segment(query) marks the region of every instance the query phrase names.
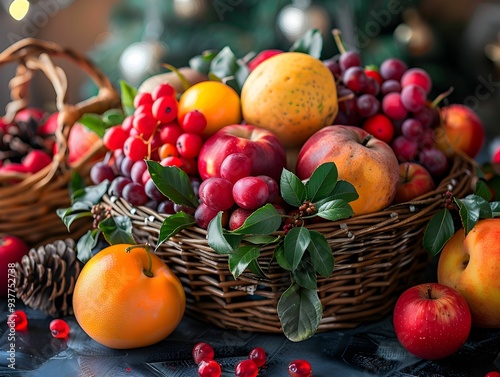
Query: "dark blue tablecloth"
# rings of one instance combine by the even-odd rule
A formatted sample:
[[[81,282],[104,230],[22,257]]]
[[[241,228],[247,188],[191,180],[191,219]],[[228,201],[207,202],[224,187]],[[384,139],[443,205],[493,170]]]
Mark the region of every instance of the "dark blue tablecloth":
[[[67,340],[53,338],[49,331],[50,318],[45,317],[41,312],[26,308],[29,319],[29,330],[15,333],[15,369],[9,368],[10,347],[9,330],[6,323],[7,305],[2,300],[2,322],[0,326],[0,376],[42,376],[59,377],[94,376],[99,377],[140,376],[197,377],[197,368],[191,357],[192,347],[199,341],[209,342],[214,348],[216,360],[223,366],[223,376],[234,376],[234,369],[238,361],[245,359],[252,348],[257,346],[264,347],[268,356],[267,364],[259,371],[259,376],[279,377],[288,376],[287,366],[290,361],[300,358],[307,359],[312,365],[314,377],[358,377],[383,376],[406,377],[414,376],[437,377],[483,377],[487,372],[500,369],[500,330],[473,329],[466,344],[454,355],[440,361],[429,361],[421,360],[407,353],[396,339],[390,316],[379,322],[364,325],[353,330],[338,330],[317,334],[307,341],[296,343],[290,341],[282,335],[222,330],[186,316],[172,335],[155,345],[139,349],[123,350],[112,350],[93,341],[79,327],[74,317],[65,318],[72,328]],[[25,309],[20,303],[17,308]]]

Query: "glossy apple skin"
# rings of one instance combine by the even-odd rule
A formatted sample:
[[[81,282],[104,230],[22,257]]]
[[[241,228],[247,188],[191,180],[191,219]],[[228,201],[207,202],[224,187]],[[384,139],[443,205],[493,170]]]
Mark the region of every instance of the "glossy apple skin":
[[[399,180],[394,201],[394,203],[401,203],[408,202],[435,189],[435,184],[432,176],[425,167],[415,162],[402,162],[399,166]]]
[[[467,155],[472,158],[476,157],[480,151],[485,141],[485,130],[482,121],[474,110],[466,106],[459,104],[451,104],[453,105],[444,106],[441,111],[446,137],[449,142],[449,144],[440,138],[438,133],[436,145],[445,152],[445,154],[449,157],[455,153],[454,150],[457,149],[463,152]]]
[[[15,278],[9,269],[14,268],[9,264],[14,264],[17,262],[21,262],[22,257],[28,253],[29,248],[23,240],[13,235],[4,235],[0,237],[0,297],[8,297],[8,288],[11,288],[10,294],[15,296],[13,281],[8,279]]]
[[[224,127],[208,138],[201,149],[198,158],[198,169],[202,180],[212,177],[220,177],[220,167],[223,161],[229,154],[236,153],[243,153],[251,159],[252,163],[252,168],[251,175],[255,176],[260,175],[267,175],[279,182],[282,170],[286,165],[286,153],[284,147],[278,138],[270,131],[250,125],[237,124]]]
[[[499,272],[500,260],[500,218],[479,220],[465,238],[463,229],[458,230],[446,244],[439,257],[437,272],[438,282],[457,289],[466,299],[471,310],[473,326],[479,327],[500,328],[500,276]]]
[[[318,166],[327,162],[334,162],[337,168],[340,179],[350,182],[356,189],[359,196],[357,200],[349,203],[356,214],[371,213],[382,209],[393,203],[399,178],[399,163],[395,154],[388,144],[374,137],[360,127],[335,125],[322,128],[310,137],[304,144],[300,150],[297,158],[296,173],[300,179],[307,179]]]
[[[466,301],[457,290],[438,283],[425,283],[411,287],[401,294],[396,303],[393,314],[394,329],[398,339],[405,349],[412,354],[422,359],[435,360],[449,356],[459,350],[466,341],[471,329],[471,314]]]
[[[248,67],[250,71],[253,71],[259,64],[273,56],[277,55],[278,54],[283,53],[283,50],[277,49],[268,49],[262,51],[256,55],[253,59],[248,62]]]

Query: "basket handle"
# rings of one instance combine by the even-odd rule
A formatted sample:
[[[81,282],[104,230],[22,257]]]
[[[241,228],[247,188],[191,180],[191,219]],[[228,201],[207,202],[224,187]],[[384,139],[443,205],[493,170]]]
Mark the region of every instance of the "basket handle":
[[[0,65],[11,62],[18,62],[16,76],[10,79],[11,101],[6,107],[6,113],[4,117],[6,121],[11,121],[19,110],[27,106],[28,102],[28,86],[35,70],[40,70],[45,74],[51,83],[56,93],[56,107],[59,112],[56,139],[58,150],[53,159],[53,172],[47,176],[48,180],[63,163],[67,169],[67,141],[71,127],[86,113],[92,113],[101,114],[109,109],[120,106],[120,96],[107,77],[95,64],[85,57],[68,48],[62,47],[55,43],[32,38],[25,38],[13,44],[0,53]],[[93,81],[99,89],[95,96],[75,104],[68,104],[67,99],[67,79],[64,71],[53,63],[51,57],[61,57],[70,60],[82,69]],[[102,148],[102,143],[96,143],[92,149],[92,153],[87,153],[87,158],[79,161],[78,166],[73,167],[77,169],[91,158],[93,154]]]

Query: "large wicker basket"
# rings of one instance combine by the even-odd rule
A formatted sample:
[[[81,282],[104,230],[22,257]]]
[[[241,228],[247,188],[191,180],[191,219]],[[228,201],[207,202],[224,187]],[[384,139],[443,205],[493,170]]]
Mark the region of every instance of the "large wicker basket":
[[[16,113],[29,105],[29,85],[35,72],[40,70],[48,79],[56,92],[56,108],[59,113],[56,140],[58,147],[51,164],[37,173],[31,174],[10,173],[0,174],[0,233],[18,236],[32,246],[68,237],[68,231],[56,212],[57,208],[68,207],[70,203],[68,185],[72,172],[78,171],[84,178],[88,177],[93,158],[104,152],[102,143],[97,143],[75,164],[70,165],[67,158],[68,154],[67,141],[71,127],[86,113],[101,113],[119,106],[119,95],[105,75],[89,60],[73,51],[53,43],[30,38],[26,38],[15,43],[0,53],[0,64],[17,63],[16,76],[10,80],[11,101],[6,108],[5,120],[11,121]],[[74,105],[67,103],[66,98],[68,84],[66,76],[61,67],[56,66],[52,58],[63,58],[77,65],[94,81],[99,90],[97,95]],[[76,226],[72,230],[72,236],[77,237],[82,234]],[[13,178],[20,183],[10,184]]]
[[[430,219],[443,205],[443,194],[449,190],[457,197],[462,197],[470,193],[474,177],[473,164],[456,156],[449,174],[434,191],[411,202],[395,205],[380,212],[357,216],[343,221],[318,223],[308,226],[324,233],[331,247],[335,261],[335,270],[329,278],[318,278],[318,289],[324,312],[318,331],[352,327],[381,318],[391,311],[399,294],[406,288],[421,281],[424,277],[423,273],[430,261],[429,254],[423,249],[422,239],[426,225]],[[235,280],[229,271],[227,256],[217,254],[208,245],[205,231],[195,226],[181,232],[161,245],[156,253],[173,269],[184,285],[188,300],[187,313],[210,322],[222,328],[264,332],[282,332],[277,312],[277,303],[282,293],[290,284],[289,273],[279,267],[273,257],[273,246],[262,249],[258,262],[266,276],[262,278],[246,270]],[[148,242],[156,246],[163,216],[145,207],[133,207],[121,198],[104,197],[104,201],[110,206],[115,214],[131,217],[134,234],[138,242]]]

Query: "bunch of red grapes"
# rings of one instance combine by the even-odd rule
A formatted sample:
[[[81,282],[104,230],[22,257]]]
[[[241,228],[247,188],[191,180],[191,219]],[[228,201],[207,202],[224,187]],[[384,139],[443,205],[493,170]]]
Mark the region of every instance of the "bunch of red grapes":
[[[441,123],[438,110],[428,98],[432,85],[432,81],[428,73],[420,68],[409,68],[406,63],[397,58],[389,58],[382,62],[379,68],[372,66],[362,67],[360,54],[355,51],[347,51],[340,45],[342,54],[325,62],[334,75],[338,84],[339,112],[334,124],[352,125],[361,127],[374,136],[386,142],[391,146],[400,162],[412,161],[422,163],[436,179],[446,173],[449,167],[446,155],[435,146],[435,132]]]
[[[197,163],[196,159],[203,143],[202,134],[207,124],[205,116],[201,112],[195,111],[188,112],[182,119],[178,119],[178,103],[175,90],[168,82],[157,86],[151,93],[147,92],[138,93],[134,99],[134,113],[126,117],[122,124],[108,128],[103,138],[103,142],[106,148],[113,153],[111,160],[98,162],[92,166],[90,173],[90,178],[95,185],[107,180],[111,183],[107,192],[111,196],[122,197],[131,204],[136,206],[145,205],[159,212],[171,214],[182,210],[186,212],[194,213],[194,209],[176,205],[159,191],[151,178],[147,169],[146,159],[156,161],[165,166],[176,166],[182,169],[191,177],[192,185],[196,192],[200,182],[198,176]]]

